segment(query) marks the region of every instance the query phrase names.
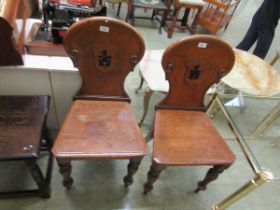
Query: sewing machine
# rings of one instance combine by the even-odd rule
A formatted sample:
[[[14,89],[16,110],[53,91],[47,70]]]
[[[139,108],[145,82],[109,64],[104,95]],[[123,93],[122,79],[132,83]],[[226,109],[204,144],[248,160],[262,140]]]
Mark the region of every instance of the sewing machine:
[[[30,32],[30,34],[25,46],[27,50],[28,54],[42,55],[55,56],[66,56],[64,49],[61,45],[64,37],[68,28],[74,23],[84,18],[95,16],[106,16],[106,7],[101,3],[94,0],[70,0],[66,1],[60,0],[43,0],[39,3],[41,8],[43,16],[42,20],[34,24]]]
[[[91,1],[87,0],[82,1],[80,0],[67,1],[72,3],[71,4],[67,3],[63,3],[57,0],[43,0],[43,22],[42,29],[47,31],[49,27],[49,19],[52,22],[50,28],[51,28],[52,40],[55,43],[62,43],[66,31],[72,24],[76,22],[80,19],[93,16],[106,16],[106,6],[97,6],[94,2],[95,8],[87,6],[91,5]]]

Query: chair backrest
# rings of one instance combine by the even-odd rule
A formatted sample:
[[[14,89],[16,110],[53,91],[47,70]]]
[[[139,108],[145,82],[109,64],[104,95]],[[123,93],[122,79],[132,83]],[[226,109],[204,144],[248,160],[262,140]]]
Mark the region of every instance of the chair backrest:
[[[86,99],[122,100],[129,100],[129,99],[124,89],[124,81],[128,73],[133,70],[136,64],[140,61],[144,54],[145,48],[143,39],[139,33],[131,26],[123,21],[107,17],[94,17],[90,18],[87,18],[72,25],[68,31],[64,40],[64,46],[65,50],[75,65],[79,69],[82,79],[82,85],[75,98]]]
[[[216,83],[225,75],[230,71],[233,66],[235,59],[234,53],[231,46],[214,36],[208,35],[194,35],[178,41],[167,48],[162,57],[162,65],[166,75],[166,78],[169,82],[169,91],[165,99],[159,103],[158,108],[173,109],[198,110],[204,110],[203,101],[204,96],[209,87]]]
[[[237,7],[240,2],[240,0],[204,0],[206,4],[205,3],[204,9],[200,15],[199,19],[198,24],[206,28],[215,34],[215,33],[223,27],[227,27]]]

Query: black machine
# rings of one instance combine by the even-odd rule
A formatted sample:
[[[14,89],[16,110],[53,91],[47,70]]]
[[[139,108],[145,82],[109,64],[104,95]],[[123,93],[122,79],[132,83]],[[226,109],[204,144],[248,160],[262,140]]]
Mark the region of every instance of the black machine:
[[[52,38],[51,38],[53,43],[63,43],[63,38],[67,30],[72,24],[76,22],[80,19],[95,16],[106,16],[106,6],[99,6],[94,8],[79,4],[72,4],[60,3],[60,1],[54,0],[42,0],[43,16],[43,24],[40,31],[49,31],[49,20],[51,20],[51,34]]]

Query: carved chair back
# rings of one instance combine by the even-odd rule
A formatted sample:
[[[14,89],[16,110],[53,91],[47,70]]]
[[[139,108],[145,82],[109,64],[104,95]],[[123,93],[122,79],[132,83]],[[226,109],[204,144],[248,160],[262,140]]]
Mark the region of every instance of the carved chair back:
[[[225,75],[230,71],[234,63],[235,59],[234,53],[231,46],[214,36],[208,35],[196,35],[180,40],[167,48],[162,58],[162,65],[166,75],[166,78],[169,82],[169,91],[165,99],[159,103],[158,108],[194,110],[204,110],[203,101],[204,96],[209,87],[216,83]]]
[[[145,48],[143,39],[139,33],[131,26],[123,21],[107,17],[93,17],[80,21],[72,26],[69,29],[64,40],[64,46],[65,50],[75,65],[79,69],[82,79],[82,84],[80,89],[77,94],[76,98],[85,99],[123,100],[129,100],[129,99],[124,89],[124,81],[128,73],[133,70],[136,64],[140,61],[144,54]]]

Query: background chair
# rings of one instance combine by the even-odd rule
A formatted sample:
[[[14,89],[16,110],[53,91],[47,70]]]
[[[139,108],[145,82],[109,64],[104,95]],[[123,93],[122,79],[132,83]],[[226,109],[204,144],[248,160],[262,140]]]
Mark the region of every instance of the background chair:
[[[128,0],[128,11],[126,19],[127,22],[129,18],[131,20],[131,24],[134,26],[134,19],[136,18],[145,19],[156,20],[160,22],[159,33],[161,33],[161,29],[165,24],[166,18],[169,8],[167,0],[161,1],[163,0],[155,0],[151,1],[147,0]],[[141,8],[145,10],[149,10],[148,9],[153,11],[152,14],[151,18],[149,18],[142,16],[135,16],[135,9],[137,8]],[[162,13],[160,19],[158,16],[159,13]]]
[[[204,95],[211,85],[218,82],[221,77],[229,72],[234,63],[234,54],[232,48],[222,41],[212,36],[203,35],[199,35],[183,39],[168,47],[165,52],[162,59],[162,65],[169,83],[169,91],[166,98],[162,102],[158,104],[155,115],[154,130],[153,155],[153,162],[148,175],[148,179],[144,186],[144,192],[145,194],[152,190],[153,184],[158,178],[161,171],[169,165],[178,166],[189,166],[210,165],[214,167],[208,171],[204,180],[200,181],[195,192],[206,189],[206,185],[217,178],[219,174],[229,167],[234,161],[235,157],[215,128],[212,124],[206,113],[203,104]]]
[[[226,30],[232,18],[237,7],[240,2],[240,0],[203,0],[206,4],[198,19],[198,25],[199,25],[209,30],[211,33],[216,34],[220,29],[224,27],[225,31]]]
[[[167,24],[167,28],[168,32],[167,31],[168,38],[171,38],[173,34],[175,28],[177,28],[181,30],[186,29],[190,30],[191,35],[195,33],[198,21],[198,18],[202,10],[204,5],[204,1],[202,0],[175,0],[171,2],[174,9],[174,11],[169,12],[169,15],[171,19],[171,23]],[[188,26],[187,21],[189,15],[188,14],[191,9],[196,11],[194,18],[192,22],[191,26]],[[182,8],[186,9],[185,16],[184,14],[183,20],[179,20],[179,14]],[[183,21],[183,24],[179,25],[176,24],[177,21]]]
[[[106,0],[106,2],[112,4],[114,9],[115,4],[119,4],[118,5],[117,15],[115,16],[119,17],[120,12],[122,3],[126,3],[129,1],[127,0]]]
[[[137,170],[142,158],[146,153],[146,144],[129,104],[129,99],[124,89],[124,81],[127,75],[141,59],[144,53],[145,48],[143,39],[140,35],[133,27],[122,21],[106,17],[96,17],[83,20],[75,24],[70,28],[64,41],[65,50],[75,65],[79,70],[82,78],[82,85],[75,98],[75,100],[69,111],[56,139],[52,152],[57,159],[60,171],[64,178],[63,183],[65,187],[70,188],[73,182],[71,175],[71,160],[92,159],[130,159],[128,166],[128,175],[124,178],[125,186],[132,184],[132,176]],[[128,47],[124,48],[122,47],[129,43]],[[94,36],[89,36],[89,34],[94,34]]]
[[[46,120],[48,111],[50,98],[47,96],[0,96],[0,145],[1,143],[0,152],[0,161],[24,161],[37,185],[38,189],[31,190],[11,191],[1,192],[0,197],[34,195],[38,195],[44,198],[50,198],[50,184],[53,160],[50,151],[52,143],[46,124]],[[40,149],[47,150],[49,155],[46,174],[45,177],[37,163],[40,153]]]

